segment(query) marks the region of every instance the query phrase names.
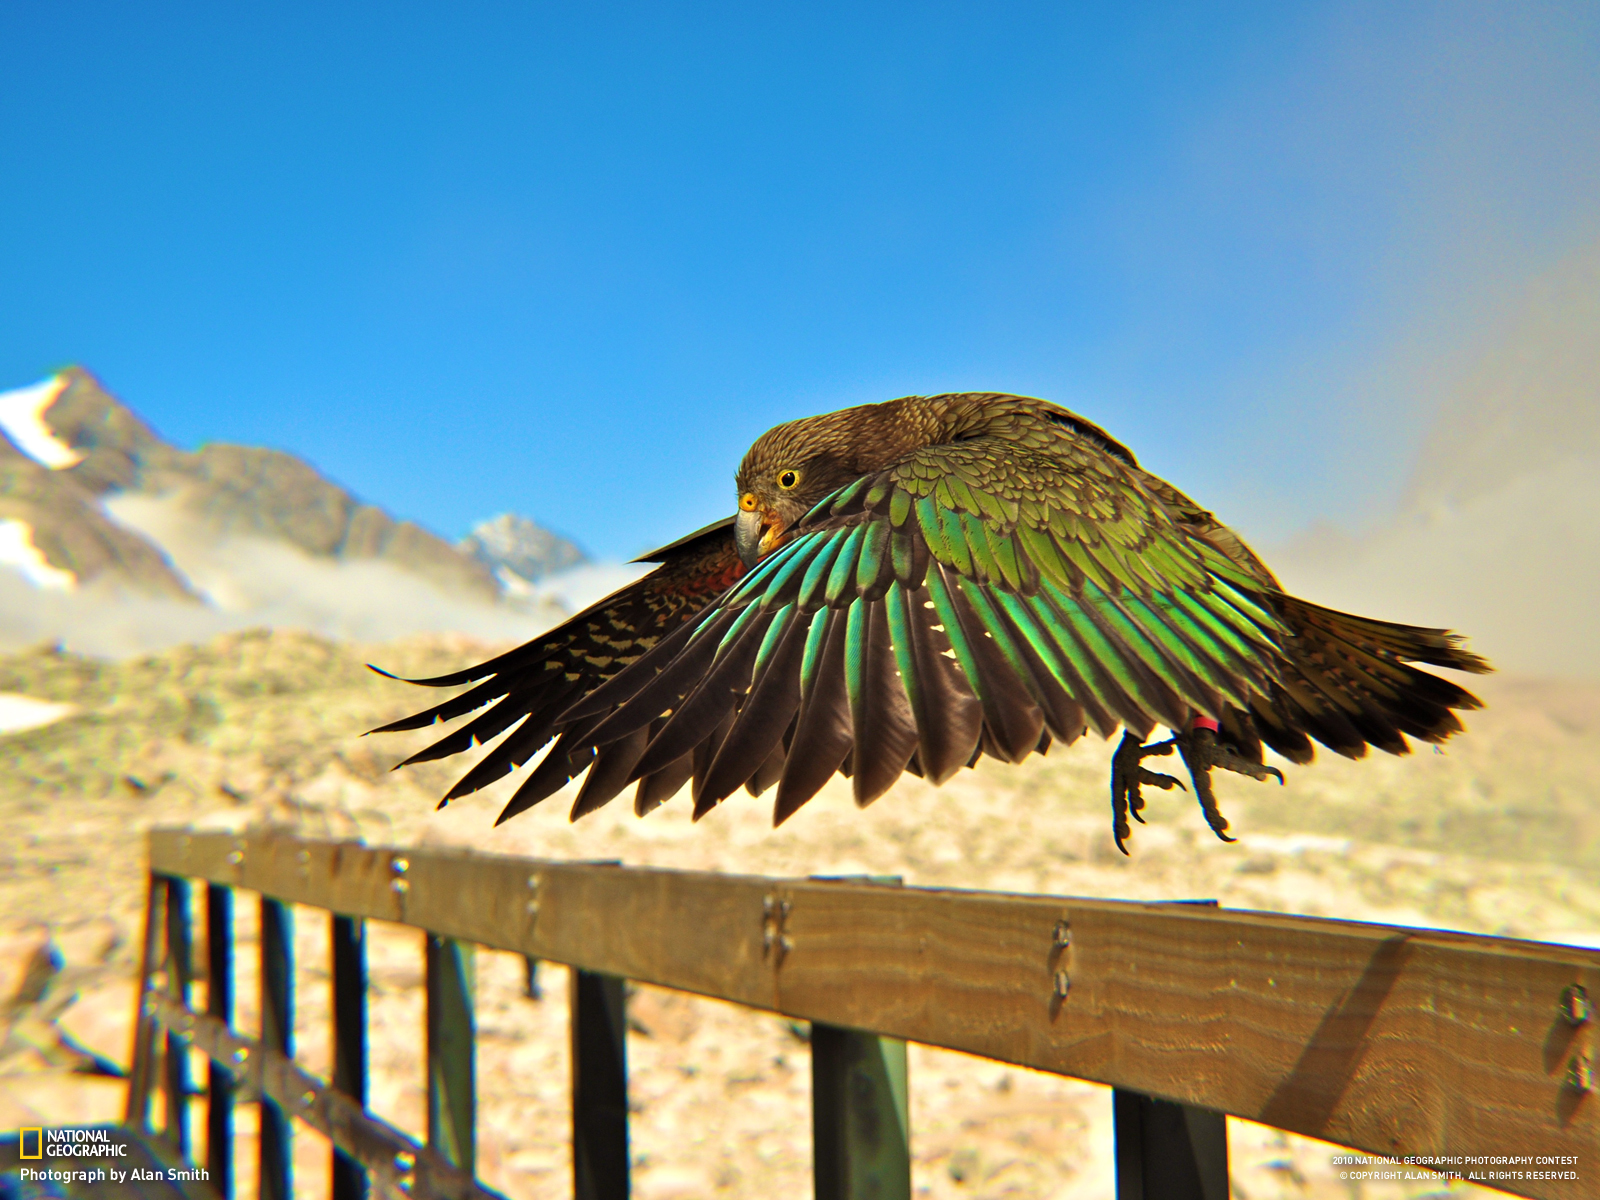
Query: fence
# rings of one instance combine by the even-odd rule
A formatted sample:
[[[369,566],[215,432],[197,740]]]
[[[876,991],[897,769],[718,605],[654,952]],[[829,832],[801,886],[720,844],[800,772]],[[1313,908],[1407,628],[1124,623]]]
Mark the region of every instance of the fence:
[[[1595,1032],[1589,997],[1600,993],[1600,952],[1505,939],[1205,907],[888,886],[867,880],[780,879],[513,858],[449,850],[158,829],[149,836],[150,894],[127,1124],[145,1132],[157,1078],[166,1098],[163,1138],[187,1156],[185,1046],[208,1054],[208,1166],[214,1187],[230,1194],[231,1108],[241,1097],[261,1099],[261,1197],[290,1196],[287,1121],[301,1119],[332,1138],[334,1197],[490,1197],[473,1175],[474,1110],[471,946],[482,945],[572,966],[574,1194],[582,1200],[620,1200],[628,1190],[623,980],[675,988],[813,1022],[814,1165],[819,1199],[909,1196],[905,1040],[1113,1085],[1119,1200],[1226,1200],[1226,1113],[1388,1157],[1429,1156],[1461,1173],[1501,1171],[1495,1159],[1529,1159],[1523,1178],[1493,1184],[1527,1196],[1564,1200],[1600,1193],[1600,1106],[1591,1089]],[[364,919],[396,922],[426,930],[428,1137],[422,1145],[366,1112]],[[331,912],[334,1068],[326,1083],[293,1061],[290,903]],[[261,894],[262,1038],[252,1042],[230,1028],[233,889]],[[208,1012],[190,1011],[189,879],[206,883]]]

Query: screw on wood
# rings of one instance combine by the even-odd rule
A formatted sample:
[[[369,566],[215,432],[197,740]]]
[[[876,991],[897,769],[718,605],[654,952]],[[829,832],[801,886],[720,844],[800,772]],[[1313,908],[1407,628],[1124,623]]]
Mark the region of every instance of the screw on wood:
[[[409,860],[403,856],[395,856],[390,863],[390,870],[395,877],[391,882],[391,890],[400,895],[404,895],[409,889],[409,881],[405,876],[409,869]]]
[[[1053,933],[1053,945],[1058,949],[1064,949],[1071,946],[1071,930],[1069,922],[1065,919],[1061,919],[1055,925]]]
[[[1066,970],[1058,970],[1054,976],[1054,994],[1057,999],[1065,999],[1070,989],[1070,976]]]
[[[1579,1026],[1587,1022],[1592,1016],[1592,1005],[1585,988],[1578,984],[1570,984],[1562,993],[1559,1004],[1560,1015],[1569,1025]]]
[[[784,957],[793,947],[793,940],[785,933],[785,924],[792,906],[790,901],[769,893],[763,899],[763,957],[773,957],[776,964],[780,965]]]
[[[1565,1083],[1568,1087],[1581,1093],[1589,1093],[1593,1087],[1593,1079],[1592,1060],[1587,1053],[1578,1053],[1570,1061]]]
[[[538,895],[540,884],[540,876],[536,873],[530,873],[526,879],[528,898],[525,904],[525,910],[529,917],[537,917],[540,905]]]

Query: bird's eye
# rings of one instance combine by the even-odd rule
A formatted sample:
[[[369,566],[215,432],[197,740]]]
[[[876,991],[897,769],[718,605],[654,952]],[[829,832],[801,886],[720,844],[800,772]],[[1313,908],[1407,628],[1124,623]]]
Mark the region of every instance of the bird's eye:
[[[785,470],[778,475],[778,482],[780,486],[785,489],[793,489],[799,483],[799,474],[793,470]]]

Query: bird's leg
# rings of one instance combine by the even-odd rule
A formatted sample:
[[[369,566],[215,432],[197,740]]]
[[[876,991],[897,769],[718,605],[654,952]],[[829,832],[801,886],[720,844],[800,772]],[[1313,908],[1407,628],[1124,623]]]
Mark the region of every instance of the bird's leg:
[[[1145,783],[1166,790],[1176,787],[1186,790],[1181,782],[1172,776],[1151,772],[1141,766],[1144,757],[1170,755],[1178,742],[1176,738],[1146,746],[1132,732],[1126,732],[1112,760],[1111,787],[1114,822],[1114,835],[1118,849],[1127,854],[1125,840],[1132,831],[1127,819],[1130,812],[1135,819],[1144,824],[1141,814],[1144,803],[1140,789]]]
[[[1228,822],[1220,811],[1210,779],[1211,770],[1218,767],[1249,776],[1261,782],[1276,776],[1281,786],[1285,780],[1280,770],[1245,758],[1218,740],[1218,724],[1208,718],[1200,717],[1195,719],[1187,733],[1175,735],[1173,739],[1194,783],[1196,795],[1208,824],[1219,839],[1228,842],[1237,840],[1227,835]]]

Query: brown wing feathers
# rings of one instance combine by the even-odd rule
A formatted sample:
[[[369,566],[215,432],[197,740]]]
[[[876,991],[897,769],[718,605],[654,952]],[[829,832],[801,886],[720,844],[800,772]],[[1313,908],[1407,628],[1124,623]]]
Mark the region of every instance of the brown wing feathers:
[[[825,609],[813,615],[813,622],[824,622],[824,631],[812,685],[802,703],[789,749],[787,763],[777,787],[773,823],[782,824],[813,796],[840,767],[852,748],[852,733],[845,679],[846,614],[842,610]]]
[[[1484,660],[1461,647],[1461,639],[1443,630],[1414,627],[1344,614],[1280,593],[1268,598],[1296,636],[1284,646],[1290,669],[1281,671],[1269,704],[1259,702],[1250,710],[1256,732],[1276,751],[1294,762],[1310,762],[1313,753],[1307,734],[1346,757],[1361,757],[1369,744],[1391,753],[1407,753],[1404,735],[1435,744],[1462,730],[1454,711],[1481,708],[1479,700],[1453,682],[1410,665],[1419,662],[1475,673],[1490,669]]]
[[[588,811],[616,794],[603,794],[618,774],[628,775],[646,740],[636,737],[606,744],[597,754],[591,735],[605,714],[572,714],[569,709],[629,666],[656,651],[669,652],[688,637],[687,622],[744,573],[726,520],[649,556],[662,566],[539,638],[467,670],[408,682],[437,687],[476,684],[464,693],[372,732],[413,730],[457,718],[490,705],[467,724],[406,759],[400,766],[443,758],[487,743],[508,730],[512,731],[449,790],[442,804],[487,786],[529,762],[554,737],[557,743],[512,798],[500,820],[528,808],[595,764],[579,802]],[[666,776],[645,789],[657,793],[671,780]]]

